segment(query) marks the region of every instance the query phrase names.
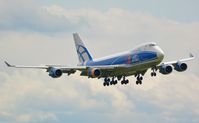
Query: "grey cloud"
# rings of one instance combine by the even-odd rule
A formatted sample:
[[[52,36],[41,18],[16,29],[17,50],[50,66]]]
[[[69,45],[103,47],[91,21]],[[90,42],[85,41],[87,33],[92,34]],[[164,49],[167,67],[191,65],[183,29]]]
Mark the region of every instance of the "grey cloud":
[[[91,86],[85,83],[85,78],[81,82],[78,76],[71,77],[73,79],[67,78],[69,79],[60,79],[56,80],[43,78],[43,77],[38,79],[38,75],[40,76],[41,72],[33,72],[29,71],[29,76],[25,77],[20,76],[28,71],[21,72],[20,74],[17,72],[12,75],[8,76],[1,73],[1,77],[6,79],[1,87],[1,103],[0,107],[2,112],[1,113],[5,112],[8,114],[10,114],[9,119],[18,119],[19,121],[28,120],[28,122],[33,118],[37,118],[32,121],[40,121],[41,119],[36,115],[41,112],[41,117],[46,117],[42,114],[52,114],[47,118],[53,118],[56,120],[59,114],[67,116],[67,112],[69,112],[68,116],[69,118],[72,112],[73,117],[77,115],[84,112],[86,116],[92,112],[101,115],[105,111],[109,114],[113,113],[118,111],[114,105],[115,101],[119,104],[126,104],[126,99],[122,100],[122,93],[118,90],[114,88],[106,93],[105,94],[106,89],[102,87],[100,83],[97,84],[97,86],[92,82],[90,81]],[[97,89],[97,93],[93,94],[92,88]],[[29,77],[33,77],[37,78],[33,80],[29,80]],[[113,93],[120,94],[114,96]],[[79,82],[77,85],[77,80]],[[103,98],[101,97],[103,94]]]
[[[54,80],[46,77],[44,72],[37,72],[29,70],[25,70],[21,71],[16,71],[12,74],[7,75],[7,74],[1,72],[0,76],[5,79],[0,88],[1,101],[0,102],[1,116],[5,118],[2,121],[12,121],[17,120],[17,122],[24,122],[22,121],[31,122],[85,122],[114,122],[118,123],[123,122],[140,122],[138,121],[147,122],[187,122],[188,120],[193,123],[198,121],[199,110],[198,103],[199,99],[197,93],[198,89],[194,87],[197,87],[199,78],[197,76],[176,74],[169,77],[160,76],[160,77],[154,79],[150,78],[147,79],[142,87],[138,87],[133,83],[127,86],[120,86],[120,85],[107,88],[104,88],[101,84],[100,80],[95,81],[80,77],[77,74],[70,77]],[[175,77],[175,82],[173,82],[173,77]],[[189,79],[192,83],[188,83]]]
[[[21,0],[15,1],[10,0],[6,1],[2,0],[4,1],[0,1],[1,6],[0,9],[0,29],[6,31],[20,31],[25,32],[29,31],[38,32],[59,32],[68,31],[78,28],[76,27],[80,25],[74,25],[70,22],[69,22],[67,18],[62,17],[53,15],[48,13],[44,8],[43,6],[39,4],[35,1],[30,0],[30,1]]]

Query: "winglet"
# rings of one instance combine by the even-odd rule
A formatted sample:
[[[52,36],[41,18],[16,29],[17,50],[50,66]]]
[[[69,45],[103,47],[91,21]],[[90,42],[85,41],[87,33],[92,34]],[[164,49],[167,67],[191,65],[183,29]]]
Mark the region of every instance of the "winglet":
[[[194,55],[191,53],[188,55],[192,58],[194,58]]]
[[[14,67],[14,66],[9,64],[9,63],[5,61],[5,64],[9,67]]]

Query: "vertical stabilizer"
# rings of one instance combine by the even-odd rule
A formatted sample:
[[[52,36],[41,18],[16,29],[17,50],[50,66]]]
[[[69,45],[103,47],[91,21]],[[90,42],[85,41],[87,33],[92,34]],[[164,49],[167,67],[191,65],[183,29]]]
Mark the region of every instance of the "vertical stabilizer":
[[[79,63],[84,63],[84,62],[93,60],[92,57],[89,52],[85,46],[83,42],[78,34],[79,33],[74,33],[73,36],[75,43],[77,54],[79,59]]]

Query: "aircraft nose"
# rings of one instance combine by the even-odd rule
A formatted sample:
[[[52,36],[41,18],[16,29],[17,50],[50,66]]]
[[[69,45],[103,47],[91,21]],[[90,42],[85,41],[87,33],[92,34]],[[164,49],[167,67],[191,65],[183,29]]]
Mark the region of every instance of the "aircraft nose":
[[[158,55],[159,58],[163,59],[164,58],[164,54],[163,50],[159,47],[157,47]]]

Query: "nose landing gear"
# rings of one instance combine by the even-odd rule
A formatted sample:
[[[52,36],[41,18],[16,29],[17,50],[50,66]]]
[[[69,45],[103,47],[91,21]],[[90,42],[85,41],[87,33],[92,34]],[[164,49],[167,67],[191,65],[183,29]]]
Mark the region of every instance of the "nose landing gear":
[[[152,78],[154,75],[154,78],[157,74],[156,73],[157,69],[158,68],[154,67],[150,70],[152,70],[151,74]]]

